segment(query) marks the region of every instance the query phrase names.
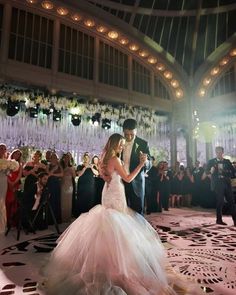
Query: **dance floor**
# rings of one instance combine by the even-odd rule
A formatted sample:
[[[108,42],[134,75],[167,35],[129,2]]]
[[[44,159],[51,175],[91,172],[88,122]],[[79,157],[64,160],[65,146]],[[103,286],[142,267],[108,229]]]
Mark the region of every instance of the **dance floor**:
[[[231,226],[233,223],[231,218],[225,215],[224,220],[229,226],[220,226],[215,224],[215,214],[212,210],[208,211],[200,209],[175,208],[168,211],[147,215],[146,217],[156,230],[160,237],[166,248],[168,261],[177,273],[197,282],[206,294],[219,295],[236,295],[236,227]],[[42,276],[39,270],[45,263],[50,252],[55,246],[55,242],[58,236],[55,232],[54,227],[50,226],[48,230],[38,231],[34,234],[25,235],[25,233],[21,232],[20,240],[16,241],[16,230],[11,230],[7,237],[0,235],[0,295],[20,294],[37,295],[42,295],[46,294],[37,286],[42,280]],[[62,225],[61,230],[65,229],[66,225]]]

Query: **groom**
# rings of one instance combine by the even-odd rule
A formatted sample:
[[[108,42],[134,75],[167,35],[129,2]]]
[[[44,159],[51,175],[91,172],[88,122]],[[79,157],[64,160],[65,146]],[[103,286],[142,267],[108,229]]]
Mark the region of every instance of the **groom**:
[[[148,170],[151,168],[150,153],[148,143],[144,140],[136,136],[137,130],[137,124],[136,120],[132,119],[126,119],[123,124],[123,128],[124,136],[126,140],[125,146],[122,155],[122,159],[124,163],[124,168],[128,174],[132,172],[140,162],[140,158],[146,160],[145,166],[131,183],[124,182],[125,186],[125,192],[128,206],[138,213],[143,214],[144,212],[144,203],[145,183],[144,170]]]

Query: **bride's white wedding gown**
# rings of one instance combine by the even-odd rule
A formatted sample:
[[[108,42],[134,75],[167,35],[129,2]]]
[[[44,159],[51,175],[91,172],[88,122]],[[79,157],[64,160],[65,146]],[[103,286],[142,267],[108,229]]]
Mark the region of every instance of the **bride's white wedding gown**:
[[[165,259],[165,252],[161,242],[156,232],[146,220],[140,215],[132,211],[127,207],[123,183],[119,175],[113,171],[111,183],[104,185],[102,197],[102,204],[95,207],[75,220],[59,238],[57,247],[55,248],[45,269],[47,278],[46,284],[47,294],[68,295],[153,295],[178,294],[169,286],[166,272]],[[181,294],[185,294],[182,289]]]

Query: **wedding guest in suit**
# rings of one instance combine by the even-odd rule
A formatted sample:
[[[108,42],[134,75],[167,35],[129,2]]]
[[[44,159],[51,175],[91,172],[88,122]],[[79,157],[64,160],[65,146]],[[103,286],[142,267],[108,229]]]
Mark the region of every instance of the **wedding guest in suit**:
[[[149,170],[151,168],[150,153],[148,142],[136,136],[137,132],[137,124],[136,120],[132,119],[126,119],[123,124],[123,130],[126,141],[123,153],[122,154],[122,158],[124,162],[124,168],[128,174],[132,172],[140,163],[140,159],[145,161],[145,165],[131,183],[125,183],[125,192],[127,200],[128,205],[134,210],[139,213],[144,214],[144,205],[145,183],[145,170]]]
[[[22,205],[22,225],[26,233],[33,230],[31,226],[32,226],[32,221],[35,215],[36,214],[40,207],[39,207],[45,196],[49,194],[47,185],[48,177],[49,176],[47,172],[40,172],[37,177],[36,182],[31,185],[23,194]],[[36,222],[35,220],[34,229],[45,229],[47,225],[47,221],[43,219],[47,217],[45,215],[42,209],[41,212],[38,212],[38,216]]]
[[[216,223],[222,225],[227,225],[222,219],[222,210],[224,203],[224,199],[225,197],[229,205],[230,213],[232,217],[235,227],[236,225],[236,210],[234,202],[232,190],[231,179],[234,175],[234,168],[230,161],[223,157],[224,152],[224,148],[220,146],[215,147],[216,158],[210,159],[207,165],[207,169],[211,174],[211,186],[212,190],[216,192]]]

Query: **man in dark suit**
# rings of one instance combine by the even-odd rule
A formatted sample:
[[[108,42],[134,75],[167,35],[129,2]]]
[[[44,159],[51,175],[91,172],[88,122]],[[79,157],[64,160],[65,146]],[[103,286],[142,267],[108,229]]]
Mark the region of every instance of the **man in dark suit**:
[[[230,213],[234,222],[234,226],[236,226],[236,211],[233,196],[231,183],[231,179],[234,173],[234,168],[229,160],[223,158],[224,149],[220,146],[215,147],[216,157],[208,161],[207,167],[207,171],[210,171],[211,175],[211,189],[215,192],[216,196],[216,223],[222,225],[227,225],[222,219],[222,210],[224,203],[224,197],[228,203],[230,209]]]
[[[144,205],[145,183],[145,170],[149,170],[151,168],[150,153],[148,143],[144,140],[136,136],[137,132],[137,124],[136,120],[132,119],[126,119],[123,124],[123,130],[126,141],[125,147],[122,155],[122,159],[124,162],[124,166],[127,173],[131,173],[138,165],[140,162],[140,158],[144,159],[146,162],[145,166],[135,178],[131,183],[125,183],[125,192],[128,206],[140,214],[144,214]]]

